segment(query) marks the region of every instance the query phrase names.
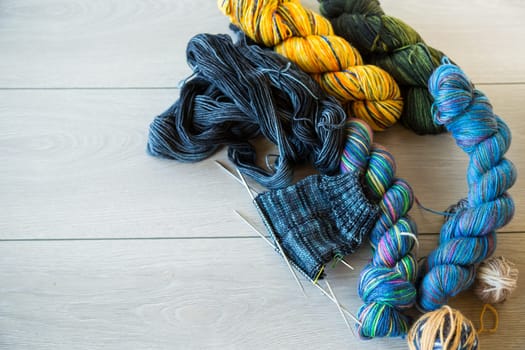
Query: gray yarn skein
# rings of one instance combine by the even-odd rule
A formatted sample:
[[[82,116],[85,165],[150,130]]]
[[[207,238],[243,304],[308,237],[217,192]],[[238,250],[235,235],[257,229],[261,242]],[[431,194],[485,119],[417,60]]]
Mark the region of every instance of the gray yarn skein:
[[[179,99],[166,111],[154,119],[150,126],[147,150],[151,155],[174,159],[184,162],[197,162],[210,156],[222,146],[227,145],[229,158],[243,173],[268,188],[282,188],[292,183],[294,165],[307,161],[323,174],[337,173],[345,135],[345,112],[334,98],[325,95],[314,81],[285,58],[256,46],[248,45],[243,38],[234,44],[228,35],[199,34],[189,41],[186,53],[188,62],[194,73],[183,83]],[[271,169],[264,169],[256,164],[256,150],[250,141],[261,134],[277,146],[278,154]]]

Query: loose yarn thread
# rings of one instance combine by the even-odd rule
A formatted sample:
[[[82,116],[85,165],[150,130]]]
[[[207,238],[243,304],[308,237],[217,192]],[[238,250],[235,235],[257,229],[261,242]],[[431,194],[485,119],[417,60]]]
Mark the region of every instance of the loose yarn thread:
[[[452,350],[476,350],[478,347],[478,335],[471,321],[465,317],[462,313],[448,306],[444,306],[439,309],[425,314],[416,321],[410,330],[408,337],[408,345],[410,350],[431,350],[435,349]]]
[[[392,75],[401,88],[405,104],[401,118],[401,122],[419,134],[433,134],[445,131],[442,126],[434,124],[431,113],[432,98],[427,89],[428,80],[434,69],[438,67],[444,54],[426,44],[418,33],[411,27],[400,19],[386,15],[382,9],[378,0],[319,0],[321,13],[331,21],[336,34],[344,38],[358,49],[366,62],[380,67]]]
[[[201,34],[190,40],[187,51],[188,60],[194,72],[182,87],[180,97],[166,112],[155,118],[150,127],[148,150],[152,155],[194,162],[208,157],[222,145],[229,145],[229,157],[243,173],[267,187],[280,189],[291,182],[294,162],[311,160],[321,173],[331,173],[339,163],[343,172],[356,171],[368,197],[379,203],[380,215],[372,232],[372,240],[376,254],[361,276],[361,295],[365,303],[360,312],[360,334],[365,337],[407,334],[409,320],[402,312],[415,303],[416,295],[414,284],[417,262],[410,253],[416,232],[415,225],[406,214],[413,204],[413,193],[407,183],[395,177],[395,163],[392,155],[380,145],[373,143],[372,130],[363,120],[347,119],[343,110],[333,98],[325,95],[311,78],[279,55],[241,41],[234,45],[228,36]],[[276,144],[279,154],[275,159],[275,170],[268,171],[255,165],[255,150],[249,141],[260,133]]]
[[[492,305],[488,304],[484,304],[482,310],[480,314],[480,327],[477,332],[480,334],[487,332],[490,333],[494,333],[497,331],[499,324],[499,315],[496,309]],[[493,326],[493,327],[489,329],[485,328],[485,324],[484,320],[485,316],[487,310],[488,310],[492,313],[494,321]]]
[[[479,299],[485,303],[495,304],[504,302],[512,293],[517,287],[518,274],[519,272],[514,263],[502,256],[493,257],[484,261],[478,266],[476,276],[474,287],[474,292]]]
[[[382,130],[394,124],[401,114],[403,105],[399,88],[393,78],[385,71],[375,66],[363,64],[361,56],[349,43],[342,38],[334,35],[330,22],[314,12],[303,7],[298,0],[218,0],[219,7],[224,14],[249,37],[257,43],[270,47],[289,59],[314,78],[328,94],[335,96],[340,101],[347,104],[349,115],[365,120],[375,130]]]
[[[442,65],[435,70],[429,81],[429,89],[434,98],[433,115],[436,123],[443,124],[452,135],[458,144],[470,157],[467,173],[467,180],[469,188],[467,200],[452,211],[454,215],[448,216],[440,232],[440,245],[428,256],[426,270],[419,289],[419,306],[424,310],[434,310],[446,303],[449,298],[470,287],[475,279],[475,266],[493,253],[496,246],[496,230],[509,222],[514,214],[514,203],[507,191],[516,181],[516,171],[514,165],[504,157],[510,145],[511,139],[510,130],[501,118],[494,114],[488,99],[482,92],[476,90],[463,71],[445,58]]]

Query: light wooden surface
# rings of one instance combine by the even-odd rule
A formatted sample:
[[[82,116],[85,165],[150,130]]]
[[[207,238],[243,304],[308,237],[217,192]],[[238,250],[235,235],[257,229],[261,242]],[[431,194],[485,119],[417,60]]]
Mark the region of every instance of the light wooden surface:
[[[145,152],[148,123],[178,98],[175,86],[189,73],[184,54],[188,39],[199,32],[226,33],[228,21],[219,13],[213,0],[174,1],[116,0],[0,0],[0,231],[0,349],[163,349],[186,348],[315,348],[406,349],[404,339],[386,339],[363,342],[351,336],[334,306],[310,286],[309,299],[303,300],[280,258],[231,213],[236,208],[256,222],[258,218],[241,186],[213,164],[213,159],[227,160],[224,150],[199,164],[184,164],[148,157]],[[490,98],[497,113],[509,123],[514,135],[509,157],[524,173],[525,125],[521,103],[525,94],[525,71],[523,46],[525,5],[524,1],[387,1],[383,1],[384,9],[415,27],[428,42],[451,56]],[[428,207],[441,210],[466,194],[465,171],[467,160],[448,135],[419,137],[398,126],[375,137],[396,155],[398,174],[410,181],[419,199]],[[481,336],[482,349],[522,349],[525,338],[523,319],[525,294],[521,287],[507,303],[498,307],[501,327],[497,334]],[[518,208],[514,220],[501,231],[497,253],[512,258],[524,272],[525,239],[524,186],[521,177],[511,192]],[[340,300],[356,313],[360,303],[356,294],[357,275],[338,267],[328,275]],[[422,234],[420,255],[428,253],[436,244],[441,218],[416,208],[411,211]],[[477,324],[481,304],[468,292],[451,302]],[[359,271],[369,256],[369,247],[348,258]],[[315,9],[316,0],[304,2]]]

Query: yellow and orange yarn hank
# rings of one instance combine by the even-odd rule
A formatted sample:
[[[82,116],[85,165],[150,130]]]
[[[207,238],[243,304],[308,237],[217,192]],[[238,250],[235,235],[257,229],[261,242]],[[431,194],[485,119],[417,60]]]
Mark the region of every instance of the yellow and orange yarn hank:
[[[349,115],[365,120],[375,131],[383,130],[396,122],[402,113],[403,102],[399,88],[394,79],[385,71],[373,65],[364,65],[360,53],[341,37],[335,36],[330,22],[312,11],[305,8],[296,0],[217,0],[221,11],[229,17],[233,24],[239,27],[252,39],[273,49],[289,59],[314,78],[326,92],[334,96],[347,105]]]

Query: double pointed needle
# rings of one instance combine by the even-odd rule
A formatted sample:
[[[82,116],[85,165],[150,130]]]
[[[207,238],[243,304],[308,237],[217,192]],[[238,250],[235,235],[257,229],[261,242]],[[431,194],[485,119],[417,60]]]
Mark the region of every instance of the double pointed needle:
[[[335,295],[328,281],[329,280],[325,280],[326,285],[329,291],[332,296],[339,311],[341,316],[343,319],[347,327],[352,333],[355,337],[355,334],[346,317],[342,309],[341,305]]]
[[[275,238],[275,242],[283,257],[286,263],[288,268],[292,274],[295,280],[299,286],[304,296],[307,297],[304,287],[298,278],[294,270],[291,265],[289,260],[281,246],[277,238],[273,232],[271,232]],[[267,221],[266,218],[258,206],[254,196],[244,177],[237,167],[238,174],[242,182],[242,183],[248,192],[256,209],[258,210],[261,217],[268,229],[271,230],[271,227]]]
[[[348,328],[354,333],[347,319],[344,314],[351,317],[355,322],[361,325],[361,323],[353,313],[352,313],[341,304],[340,304],[327,281],[326,282],[330,292],[329,293],[317,283],[307,276],[305,277],[323,294],[336,305],[344,320]],[[233,210],[235,214],[257,234],[271,247],[275,250],[278,248],[279,252],[283,257],[287,264],[295,279],[301,288],[302,292],[306,296],[304,289],[291,265],[277,239],[275,240],[277,247],[250,222],[237,211]],[[246,188],[257,210],[260,212],[260,209],[257,204],[253,195],[253,192],[258,192],[248,185],[244,177],[237,168],[237,170],[239,177],[236,176],[227,168],[223,164],[216,160],[215,163],[223,170]],[[354,270],[354,268],[341,258],[339,261],[352,270]],[[270,227],[266,221],[265,215],[260,215],[266,226]]]
[[[342,305],[338,302],[332,291],[332,295],[328,293],[325,289],[308,277],[307,277],[310,282],[335,304],[336,304],[339,310],[352,318],[356,322],[361,325],[361,323],[355,316]],[[237,211],[234,209],[234,213],[246,224],[266,242],[270,246],[274,249],[277,247],[269,240],[250,222]],[[345,317],[345,322],[348,322]]]

